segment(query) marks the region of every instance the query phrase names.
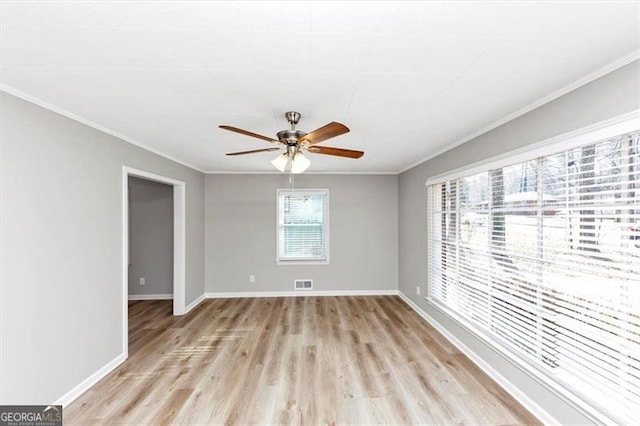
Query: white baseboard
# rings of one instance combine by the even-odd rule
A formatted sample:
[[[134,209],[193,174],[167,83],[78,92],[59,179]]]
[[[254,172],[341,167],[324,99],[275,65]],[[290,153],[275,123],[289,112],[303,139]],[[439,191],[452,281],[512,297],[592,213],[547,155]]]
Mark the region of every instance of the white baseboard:
[[[340,291],[301,291],[279,292],[262,292],[212,293],[206,293],[200,296],[190,303],[185,309],[185,314],[192,310],[197,306],[206,298],[237,298],[260,297],[290,297],[313,296],[362,296],[385,295],[399,295],[398,289],[390,290]],[[102,367],[55,401],[54,405],[58,405],[67,406],[126,360],[126,356],[122,353]],[[129,295],[129,300],[156,300],[171,299],[172,295],[157,295]]]
[[[126,354],[122,353],[102,367],[55,401],[53,405],[61,405],[65,407],[93,386],[100,380],[116,368],[126,360]]]
[[[512,383],[455,336],[418,306],[408,297],[403,293],[398,291],[400,298],[428,323],[432,326],[439,332],[490,377],[502,387],[522,405],[541,421],[547,425],[559,425],[561,423],[518,387]]]
[[[321,296],[369,296],[398,295],[398,289],[390,289],[388,290],[345,290],[327,291],[319,290],[280,291],[258,292],[211,292],[205,293],[205,298],[209,299],[222,298],[253,298],[276,297],[290,297]]]
[[[508,392],[535,416],[545,424],[561,424],[554,417],[485,361],[456,337],[419,307],[403,293],[397,290],[343,291],[299,291],[277,292],[245,292],[205,293],[186,306],[185,313],[190,311],[202,302],[206,298],[238,298],[261,297],[290,297],[313,296],[361,296],[384,295],[397,295],[419,315],[437,330],[488,375]],[[126,360],[124,353],[122,353],[95,372],[58,399],[53,405],[67,406]]]
[[[128,295],[128,300],[132,301],[135,300],[169,300],[173,299],[173,294],[132,294]]]
[[[201,303],[205,298],[205,294],[202,294],[188,305],[185,308],[184,314],[186,314],[189,312]]]
[[[66,406],[72,402],[81,395],[93,386],[100,380],[116,368],[126,360],[126,355],[122,353],[105,365],[91,375],[55,401],[54,405],[59,405]],[[173,299],[173,294],[155,294],[151,295],[129,295],[128,300],[164,300]],[[205,299],[205,295],[203,294],[187,306],[185,310],[185,314],[189,312]]]

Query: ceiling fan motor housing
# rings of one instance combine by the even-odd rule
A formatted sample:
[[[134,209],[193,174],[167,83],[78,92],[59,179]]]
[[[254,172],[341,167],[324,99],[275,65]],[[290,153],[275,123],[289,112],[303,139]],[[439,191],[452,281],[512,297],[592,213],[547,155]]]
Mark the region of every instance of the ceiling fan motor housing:
[[[278,131],[277,136],[280,141],[288,145],[296,145],[299,139],[306,135],[306,132],[298,130],[283,130],[279,132]]]

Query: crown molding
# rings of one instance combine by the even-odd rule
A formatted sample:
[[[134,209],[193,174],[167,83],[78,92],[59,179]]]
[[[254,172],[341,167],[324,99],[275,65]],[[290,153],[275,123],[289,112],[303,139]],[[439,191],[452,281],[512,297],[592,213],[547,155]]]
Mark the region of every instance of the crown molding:
[[[169,160],[187,167],[202,173],[204,173],[202,170],[190,164],[178,159],[138,141],[122,134],[69,111],[49,103],[41,99],[28,94],[3,83],[0,86],[1,91],[19,98],[53,112],[109,135]]]
[[[206,171],[203,173],[210,175],[280,175],[287,176],[290,174],[276,171]],[[398,172],[371,172],[363,171],[365,172],[329,171],[322,172],[304,172],[299,175],[398,175]]]
[[[399,175],[429,160],[515,119],[593,81],[635,61],[640,59],[640,50],[637,50],[575,81],[521,109],[516,111],[489,125],[459,140],[440,149],[418,161],[398,171],[380,172],[351,172],[347,171],[325,172],[307,172],[303,174],[332,175]],[[69,111],[51,104],[41,99],[25,93],[3,83],[0,86],[0,90],[76,121],[167,159],[202,173],[214,175],[219,174],[282,174],[278,172],[254,171],[226,171],[204,170],[176,158],[120,133],[110,129]]]
[[[637,50],[575,81],[521,109],[514,112],[491,124],[457,141],[442,148],[419,161],[399,171],[398,174],[403,173],[450,150],[490,131],[546,104],[587,84],[639,59],[640,59],[640,50]]]

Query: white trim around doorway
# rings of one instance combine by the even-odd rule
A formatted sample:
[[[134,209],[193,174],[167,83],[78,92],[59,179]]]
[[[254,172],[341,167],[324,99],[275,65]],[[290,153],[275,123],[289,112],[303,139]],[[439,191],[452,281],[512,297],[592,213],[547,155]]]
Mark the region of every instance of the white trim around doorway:
[[[122,308],[123,339],[122,343],[124,356],[128,358],[128,277],[129,247],[129,223],[128,216],[129,202],[128,177],[132,176],[166,184],[173,186],[173,200],[174,210],[173,229],[174,235],[173,276],[173,314],[177,316],[186,314],[186,192],[186,186],[185,182],[127,166],[123,166],[122,171],[122,295],[123,299]]]

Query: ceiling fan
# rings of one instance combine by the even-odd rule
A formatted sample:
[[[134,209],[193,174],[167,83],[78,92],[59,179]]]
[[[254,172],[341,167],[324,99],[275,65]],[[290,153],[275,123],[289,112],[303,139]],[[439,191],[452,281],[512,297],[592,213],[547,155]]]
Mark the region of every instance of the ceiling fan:
[[[290,164],[290,172],[295,174],[304,172],[310,166],[310,160],[305,157],[302,152],[330,155],[357,159],[363,156],[364,152],[353,150],[315,145],[315,144],[346,133],[350,131],[348,127],[338,122],[332,122],[309,133],[306,133],[295,128],[302,115],[297,112],[291,111],[284,114],[290,125],[290,130],[283,130],[277,133],[277,139],[275,139],[228,125],[219,125],[220,128],[264,140],[271,143],[280,143],[286,146],[286,151],[270,162],[280,171],[284,172]],[[226,155],[232,156],[274,151],[282,149],[276,147],[228,153]]]

